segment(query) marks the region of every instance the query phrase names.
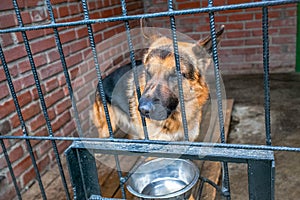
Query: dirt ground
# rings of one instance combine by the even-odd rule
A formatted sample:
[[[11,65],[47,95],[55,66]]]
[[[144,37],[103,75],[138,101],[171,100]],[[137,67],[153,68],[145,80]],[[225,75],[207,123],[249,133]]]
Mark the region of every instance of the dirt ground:
[[[233,98],[235,101],[231,123],[231,128],[229,138],[229,143],[258,144],[265,144],[264,106],[263,75],[245,75],[241,76],[231,75],[223,77],[225,85],[227,98]],[[291,74],[270,74],[271,114],[271,123],[272,145],[283,146],[300,147],[300,74],[293,73]],[[282,200],[294,200],[299,199],[300,193],[299,187],[300,181],[300,153],[279,151],[281,152],[275,152],[275,198]],[[248,199],[247,180],[247,166],[239,164],[229,164],[232,196],[233,200],[243,200]]]

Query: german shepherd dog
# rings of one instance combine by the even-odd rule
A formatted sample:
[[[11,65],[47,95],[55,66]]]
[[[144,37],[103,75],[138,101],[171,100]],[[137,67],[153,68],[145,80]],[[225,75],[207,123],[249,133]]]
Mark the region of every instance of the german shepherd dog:
[[[152,42],[148,50],[144,55],[142,62],[137,61],[136,65],[142,65],[138,69],[138,77],[140,85],[141,97],[137,98],[135,82],[132,74],[127,76],[123,75],[131,70],[131,64],[121,67],[106,77],[103,81],[104,92],[111,121],[112,128],[114,132],[120,128],[133,138],[138,139],[144,139],[142,120],[141,116],[145,117],[149,139],[154,140],[158,140],[175,141],[184,140],[184,130],[179,102],[179,95],[172,39],[157,36],[152,38]],[[187,123],[188,127],[189,141],[196,141],[199,135],[202,112],[202,108],[209,96],[209,90],[203,74],[206,68],[213,63],[211,56],[212,46],[211,37],[209,36],[195,43],[183,42],[178,42],[179,58],[181,72]],[[93,108],[93,120],[98,130],[99,137],[109,137],[108,128],[104,110],[99,91],[99,84],[96,93]],[[224,30],[223,25],[216,35],[218,43]],[[113,101],[113,91],[117,84],[120,88],[116,95],[117,97]]]

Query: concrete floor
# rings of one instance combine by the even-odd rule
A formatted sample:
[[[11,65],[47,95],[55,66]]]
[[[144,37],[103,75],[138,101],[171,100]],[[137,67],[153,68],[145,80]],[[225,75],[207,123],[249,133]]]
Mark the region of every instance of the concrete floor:
[[[229,139],[229,143],[255,144],[265,144],[264,109],[264,97],[263,74],[257,75],[228,75],[223,77],[227,98],[233,98],[235,101],[232,116]],[[283,146],[300,147],[300,73],[289,73],[285,74],[270,74],[271,114],[271,122],[272,144],[278,146]],[[290,152],[281,152],[275,152],[276,177],[275,178],[275,198],[285,200],[295,200],[300,198],[300,153]],[[244,200],[248,198],[246,165],[236,164],[229,164],[232,195],[232,199]]]

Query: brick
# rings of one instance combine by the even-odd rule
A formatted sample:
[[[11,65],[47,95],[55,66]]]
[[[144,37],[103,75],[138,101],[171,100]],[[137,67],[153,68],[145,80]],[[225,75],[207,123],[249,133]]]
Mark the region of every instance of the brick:
[[[37,30],[27,31],[26,34],[29,40],[34,40],[32,39],[40,38],[44,36],[46,36],[45,30],[41,29],[39,30]],[[22,39],[19,41],[23,41]]]
[[[283,36],[273,36],[271,40],[272,40],[272,44],[285,44],[289,43],[291,44],[295,44],[296,40],[296,38],[295,37]]]
[[[49,107],[50,107],[63,98],[64,98],[64,94],[62,89],[60,89],[58,90],[54,92],[53,92],[45,97],[46,106]]]
[[[58,9],[59,17],[61,18],[65,17],[69,15],[69,11],[68,6],[60,6]]]
[[[72,120],[69,122],[64,126],[62,132],[64,137],[65,136],[71,136],[72,133],[75,129],[76,131],[76,126],[74,120]]]
[[[22,146],[15,146],[17,147],[13,147],[13,149],[9,151],[9,158],[11,163],[13,163],[23,157],[24,153],[23,148]]]
[[[30,166],[29,170],[28,170],[22,175],[21,180],[22,187],[24,187],[33,180],[34,180],[34,179],[36,176],[35,172],[32,166],[31,168]]]
[[[199,8],[200,6],[200,1],[196,1],[192,2],[189,1],[189,2],[182,3],[178,5],[178,9],[184,9]]]
[[[87,48],[88,47],[88,43],[87,39],[81,39],[83,40],[76,41],[73,43],[69,45],[69,52],[71,53],[75,53],[82,50]]]
[[[93,71],[92,71],[88,73],[84,76],[84,79],[85,83],[88,83],[92,81],[93,80],[97,79],[97,74]]]
[[[0,37],[1,47],[3,48],[8,46],[12,44],[13,44],[13,40],[11,34],[1,34]]]
[[[18,70],[20,73],[24,73],[30,71],[31,70],[31,66],[27,58],[26,60],[19,62],[18,66]]]
[[[295,27],[288,27],[286,28],[280,28],[279,30],[279,34],[284,35],[291,35],[295,36],[297,31]]]
[[[47,20],[47,17],[48,15],[44,7],[36,7],[36,9],[32,11],[31,12],[31,17],[33,23],[34,21],[34,23],[43,21]]]
[[[30,131],[34,132],[35,131],[39,128],[45,125],[46,123],[45,119],[43,114],[38,114],[36,118],[31,121],[30,121],[29,125],[30,129]]]
[[[52,0],[50,1],[51,3],[52,4],[54,5],[64,3],[67,1],[65,0]]]
[[[47,51],[47,63],[52,63],[60,59],[60,56],[58,51],[56,50],[50,50],[52,51]]]
[[[18,59],[26,56],[27,54],[24,46],[16,45],[18,46],[15,46],[7,50],[3,49],[5,57],[7,63],[12,62],[10,61],[14,61]]]
[[[88,9],[91,10],[95,10],[97,7],[96,2],[88,2]]]
[[[80,28],[76,30],[76,33],[77,39],[85,37],[89,36],[88,35],[88,30],[86,26],[84,27],[80,27]]]
[[[0,17],[0,28],[2,29],[12,27],[17,25],[16,16],[16,15],[12,13],[7,13],[9,14],[1,14]]]
[[[71,69],[69,75],[70,75],[70,79],[73,80],[79,75],[79,67],[75,66],[77,67]]]
[[[254,45],[261,46],[263,42],[262,43],[262,38],[260,38],[262,37],[258,38],[250,37],[252,38],[247,38],[245,41],[245,45]]]
[[[0,11],[9,10],[13,9],[13,5],[12,1],[7,0],[4,0],[0,1]]]
[[[62,101],[57,103],[56,107],[55,105],[56,114],[58,115],[69,109],[70,109],[71,105],[71,103],[70,99],[66,99]]]
[[[5,79],[6,81],[6,76],[3,68],[2,66],[0,69],[0,82],[4,81]]]
[[[100,13],[98,12],[93,12],[89,14],[90,19],[97,19],[101,17]]]
[[[71,145],[71,141],[61,141],[60,143],[59,141],[57,148],[58,146],[58,152],[61,154],[62,153]]]
[[[26,157],[25,157],[19,162],[15,165],[14,165],[13,169],[16,177],[18,177],[27,169],[32,165],[32,162],[29,154],[26,154]]]
[[[9,100],[5,102],[2,102],[0,105],[0,119],[2,119],[12,113],[15,112],[15,107],[12,99]]]
[[[10,141],[8,140],[1,140],[3,141],[6,148],[9,148],[11,145]],[[3,155],[3,150],[1,146],[0,150],[0,154]],[[1,134],[0,133],[0,135],[1,135]]]
[[[239,46],[240,47],[245,45],[245,43],[244,39],[235,39],[231,40],[223,40],[221,43],[222,47],[237,46]]]
[[[32,101],[32,99],[30,91],[27,91],[17,96],[19,105],[21,106],[19,107],[22,107],[28,104]]]
[[[282,19],[278,19],[274,20],[270,20],[269,22],[269,26],[279,27],[282,26],[288,26],[293,27],[291,26],[296,26],[296,20]]]
[[[81,5],[76,3],[77,4],[68,5],[67,9],[68,8],[69,9],[68,13],[69,11],[69,15],[72,15],[70,16],[75,15],[81,13],[82,13],[81,10],[82,5],[81,7]]]
[[[62,66],[60,62],[55,62],[57,63],[54,63],[46,67],[41,69],[40,72],[40,78],[43,80],[47,78],[51,77],[63,71],[63,70]]]
[[[253,20],[254,16],[252,13],[245,13],[237,14],[238,13],[234,14],[228,17],[228,20],[231,21],[242,21],[249,20]]]
[[[43,156],[45,157],[40,158],[37,164],[38,168],[40,172],[44,171],[46,168],[50,163],[50,159],[48,155]]]
[[[55,42],[54,37],[49,37],[51,38],[44,38],[43,40],[37,41],[31,43],[31,49],[33,54],[38,54],[36,53],[42,52],[49,49],[54,48],[56,46]],[[42,46],[41,44],[42,41]]]
[[[113,16],[113,11],[110,9],[104,9],[106,10],[101,10],[101,18],[105,18]]]
[[[68,67],[74,66],[74,65],[78,64],[83,61],[82,55],[80,51],[79,53],[77,53],[66,58],[66,62]]]
[[[48,130],[47,129],[45,125],[42,129],[40,129],[33,134],[36,136],[49,136]],[[33,146],[36,145],[42,141],[40,140],[32,140],[32,142],[31,142]],[[37,143],[34,143],[35,142]]]
[[[31,24],[32,23],[32,19],[30,13],[28,12],[21,12],[21,16],[23,21],[23,24],[27,25],[25,24]]]
[[[231,32],[226,32],[226,38],[232,39],[237,38],[243,38],[250,37],[251,33],[252,32],[246,31],[231,31],[233,32],[229,31]],[[223,41],[227,39],[225,39],[220,40]]]
[[[87,108],[90,104],[89,100],[85,98],[86,99],[82,99],[81,102],[80,101],[77,105],[77,108],[80,114],[82,115],[82,113],[86,108],[87,110]],[[90,90],[94,92],[96,88],[94,88],[92,89]],[[87,118],[83,117],[82,120],[86,119]]]
[[[31,90],[31,95],[34,101],[35,100],[39,98],[39,96],[38,91],[36,87]],[[44,95],[46,92],[45,86],[43,84],[39,85],[41,86],[42,94]]]
[[[71,119],[70,112],[67,110],[66,112],[59,116],[57,120],[54,122],[53,123],[52,128],[54,133],[60,129],[64,125]]]
[[[1,83],[0,86],[0,91],[1,91],[0,95],[0,99],[4,99],[3,98],[8,96],[9,94],[9,92],[8,87],[6,83]]]
[[[94,24],[93,23],[92,28],[94,32],[99,32],[107,28],[107,25],[103,23],[96,23],[98,24]]]
[[[62,43],[66,43],[72,41],[76,39],[75,31],[73,30],[71,30],[60,34],[60,39]]]
[[[43,156],[44,156],[44,155],[49,153],[49,151],[51,151],[52,146],[52,142],[49,140],[48,140],[41,142],[42,143],[38,146],[40,147],[37,147],[38,157],[39,158]]]
[[[58,81],[56,77],[53,77],[55,78],[51,78],[49,81],[48,79],[45,85],[46,92],[48,93],[55,89],[59,86],[58,83]]]
[[[8,151],[9,159],[9,160],[11,164],[23,157],[24,153],[22,146],[18,145],[15,145],[12,149]],[[1,162],[0,165],[0,169],[2,169],[6,167],[7,167],[7,163],[5,159],[3,158],[5,157],[2,157],[4,162]]]
[[[27,120],[35,116],[41,112],[41,109],[39,104],[37,103],[35,103],[26,108],[22,110],[22,112],[24,120]]]
[[[10,121],[6,120],[0,123],[0,134],[6,135],[7,134],[11,131],[11,127],[9,122]]]
[[[21,78],[20,78],[13,82],[15,89],[16,93],[17,92],[25,88],[27,88],[35,84],[35,82],[34,78],[32,74],[29,74],[25,76]]]

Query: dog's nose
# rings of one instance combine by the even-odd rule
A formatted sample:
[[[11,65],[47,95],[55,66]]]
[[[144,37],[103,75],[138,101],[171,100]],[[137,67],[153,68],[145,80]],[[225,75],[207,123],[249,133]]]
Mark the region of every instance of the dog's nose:
[[[149,116],[153,111],[155,107],[151,99],[145,98],[141,98],[139,101],[139,106],[138,108],[140,113],[145,116],[149,117]]]

